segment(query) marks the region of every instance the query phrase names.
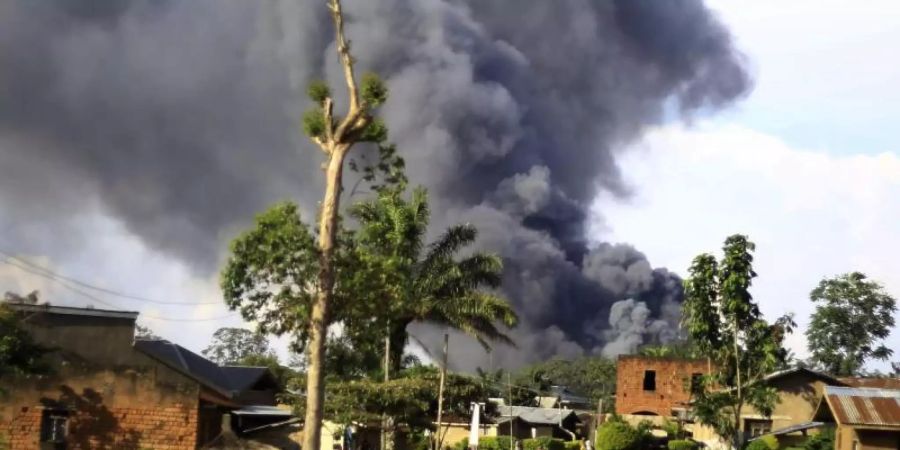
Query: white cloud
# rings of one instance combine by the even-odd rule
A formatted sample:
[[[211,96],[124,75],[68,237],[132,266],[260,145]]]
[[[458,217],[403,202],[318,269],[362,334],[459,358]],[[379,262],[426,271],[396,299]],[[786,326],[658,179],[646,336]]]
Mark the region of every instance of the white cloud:
[[[802,329],[791,340],[796,353],[806,355],[802,333],[812,309],[808,294],[821,278],[857,269],[884,283],[889,292],[900,298],[900,240],[896,239],[896,227],[900,217],[900,158],[894,154],[836,156],[791,147],[777,138],[743,127],[706,124],[691,128],[672,126],[654,130],[622,159],[623,171],[636,189],[636,197],[624,203],[602,196],[593,207],[604,220],[592,232],[599,239],[632,242],[654,261],[684,275],[692,257],[702,252],[717,252],[726,236],[736,233],[748,234],[757,245],[756,269],[759,274],[753,290],[766,316],[773,317],[793,310]],[[889,343],[900,349],[900,333],[895,332]]]

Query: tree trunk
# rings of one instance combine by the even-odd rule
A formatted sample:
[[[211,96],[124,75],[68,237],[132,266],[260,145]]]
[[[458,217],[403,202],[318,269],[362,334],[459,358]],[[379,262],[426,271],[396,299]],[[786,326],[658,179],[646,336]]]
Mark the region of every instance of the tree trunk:
[[[335,275],[333,260],[337,227],[343,163],[349,146],[337,144],[331,149],[330,156],[326,170],[326,188],[320,212],[319,237],[320,266],[317,284],[317,296],[312,308],[308,349],[307,400],[304,427],[304,449],[315,450],[319,449],[323,416],[324,390],[324,361],[328,322],[328,308],[332,300]]]
[[[743,436],[742,435],[743,432],[740,427],[741,421],[741,412],[744,399],[743,396],[741,370],[741,358],[739,342],[738,340],[739,336],[737,317],[734,320],[734,352],[736,367],[736,380],[737,404],[735,412],[735,427],[734,446],[735,450],[740,450]]]
[[[396,321],[396,325],[392,326],[389,331],[390,344],[391,346],[390,352],[391,364],[390,368],[393,373],[397,373],[401,370],[403,353],[408,339],[407,330],[408,325],[413,322],[412,320],[400,318],[402,319],[392,320],[392,322]]]

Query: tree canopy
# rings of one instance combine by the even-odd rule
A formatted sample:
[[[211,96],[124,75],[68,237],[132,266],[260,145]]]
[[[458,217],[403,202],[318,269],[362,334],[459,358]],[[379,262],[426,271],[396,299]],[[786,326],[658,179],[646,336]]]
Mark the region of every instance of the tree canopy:
[[[261,358],[274,357],[274,354],[265,335],[242,328],[233,328],[225,327],[217,330],[213,335],[212,341],[208,347],[202,351],[202,354],[215,363],[223,365],[241,365],[251,357],[260,360]]]
[[[881,285],[858,271],[824,279],[809,295],[816,307],[806,332],[812,363],[823,370],[837,376],[851,376],[860,374],[867,360],[887,360],[893,354],[892,350],[883,344],[883,340],[889,336],[891,329],[895,324],[896,302]]]
[[[4,303],[0,301],[0,379],[39,374],[48,372],[49,368],[42,359],[49,349],[36,343],[29,333],[21,324],[21,317]],[[0,383],[0,394],[4,394],[4,383]]]
[[[732,441],[734,448],[741,448],[740,422],[742,409],[749,404],[766,417],[770,415],[777,401],[777,392],[760,381],[765,375],[779,367],[788,355],[782,344],[786,334],[791,332],[795,325],[790,315],[780,318],[771,324],[765,321],[750,292],[752,281],[757,275],[753,269],[753,252],[756,246],[743,235],[734,235],[727,238],[723,248],[724,255],[720,262],[710,253],[696,256],[690,268],[690,276],[685,282],[685,299],[683,307],[683,325],[700,354],[709,359],[712,372],[701,380],[701,384],[695,393],[693,412],[698,421],[714,428],[719,435]]]

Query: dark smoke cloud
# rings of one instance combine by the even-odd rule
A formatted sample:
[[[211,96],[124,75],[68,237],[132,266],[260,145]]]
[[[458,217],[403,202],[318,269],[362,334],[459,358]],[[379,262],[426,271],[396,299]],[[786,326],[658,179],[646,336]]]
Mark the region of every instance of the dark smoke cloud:
[[[383,113],[408,164],[411,180],[431,188],[436,229],[464,219],[480,226],[482,247],[503,253],[507,266],[504,290],[522,316],[522,326],[513,332],[520,348],[495,350],[495,364],[516,365],[549,357],[634,350],[635,343],[671,339],[678,313],[680,279],[663,269],[654,269],[645,256],[628,245],[588,245],[585,233],[586,207],[599,191],[628,195],[615,162],[616,150],[673,111],[689,114],[722,108],[747,91],[750,83],[726,31],[698,0],[571,0],[528,2],[515,0],[346,0],[349,34],[361,69],[375,69],[388,79],[392,96]],[[0,240],[21,250],[49,253],[77,249],[78,215],[97,210],[120,220],[147,244],[192,264],[201,275],[216,269],[226,238],[272,201],[290,196],[302,202],[309,218],[322,189],[318,153],[299,135],[298,118],[307,105],[302,88],[312,77],[324,77],[340,87],[341,76],[334,53],[330,23],[320,0],[208,0],[174,1],[130,0],[9,1],[0,3]],[[456,367],[486,366],[486,356],[470,341],[457,339]],[[68,244],[34,238],[34,224],[53,223],[52,236],[74,236]],[[431,346],[442,330],[418,325],[413,332]]]

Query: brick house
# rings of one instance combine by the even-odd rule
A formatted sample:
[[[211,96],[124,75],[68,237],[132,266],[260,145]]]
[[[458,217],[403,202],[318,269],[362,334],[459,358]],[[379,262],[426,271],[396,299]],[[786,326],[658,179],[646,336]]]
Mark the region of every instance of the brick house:
[[[670,417],[679,415],[679,411],[686,411],[690,399],[690,387],[693,380],[709,372],[707,360],[699,360],[631,355],[622,355],[617,359],[616,413],[622,415],[641,415]]]
[[[44,305],[8,304],[11,309],[22,317],[22,323],[37,342],[52,349],[48,357],[54,372],[49,375],[0,382],[12,387],[0,405],[0,442],[5,440],[11,449],[96,448],[139,449],[194,449],[215,438],[220,432],[223,413],[239,411],[250,402],[272,405],[277,384],[269,371],[262,368],[223,368],[175,344],[163,340],[134,341],[135,321],[139,313]]]

